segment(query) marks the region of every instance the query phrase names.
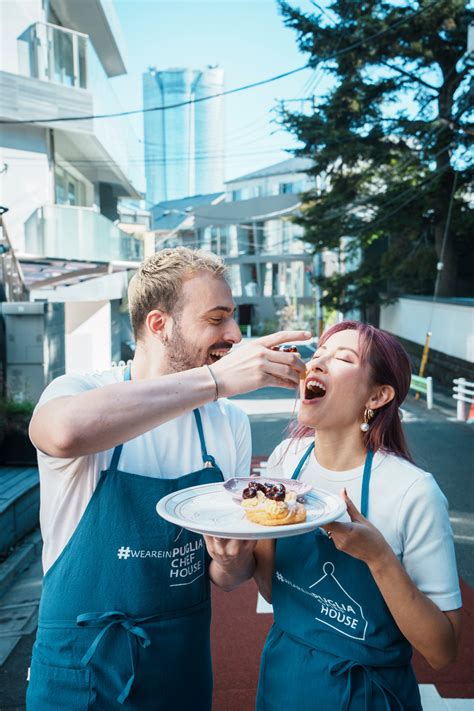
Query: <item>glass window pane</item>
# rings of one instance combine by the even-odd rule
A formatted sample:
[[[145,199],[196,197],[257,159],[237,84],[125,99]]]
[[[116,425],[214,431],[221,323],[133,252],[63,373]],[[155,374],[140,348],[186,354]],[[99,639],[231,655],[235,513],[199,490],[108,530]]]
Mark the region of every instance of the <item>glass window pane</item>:
[[[84,37],[78,37],[78,69],[79,75],[78,80],[78,84],[80,88],[87,88],[86,62],[86,41]]]

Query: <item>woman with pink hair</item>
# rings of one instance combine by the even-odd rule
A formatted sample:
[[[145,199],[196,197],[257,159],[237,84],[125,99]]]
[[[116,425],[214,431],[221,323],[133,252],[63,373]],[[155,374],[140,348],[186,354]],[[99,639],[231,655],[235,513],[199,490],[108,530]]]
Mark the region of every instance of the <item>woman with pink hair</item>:
[[[257,711],[346,711],[421,711],[418,687],[411,665],[412,647],[419,651],[433,668],[440,669],[455,659],[460,629],[460,596],[452,536],[445,497],[430,474],[416,467],[409,453],[402,428],[400,407],[409,391],[411,372],[408,356],[395,337],[372,326],[348,320],[327,330],[307,368],[306,378],[301,385],[298,424],[292,438],[281,443],[271,455],[267,469],[269,477],[298,478],[318,488],[340,494],[348,507],[345,517],[312,533],[258,543],[256,579],[261,592],[274,606],[274,622],[264,647],[257,699]]]

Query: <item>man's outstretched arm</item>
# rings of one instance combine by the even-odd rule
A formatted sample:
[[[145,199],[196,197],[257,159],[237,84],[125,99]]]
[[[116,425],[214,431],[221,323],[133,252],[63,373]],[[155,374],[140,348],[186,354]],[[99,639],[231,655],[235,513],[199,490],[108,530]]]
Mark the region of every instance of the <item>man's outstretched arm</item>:
[[[30,424],[30,437],[35,446],[44,453],[54,457],[73,458],[111,449],[120,443],[128,441],[188,411],[212,401],[215,395],[215,384],[207,366],[196,368],[155,378],[123,382],[105,386],[70,396],[54,398],[37,409]],[[303,362],[296,354],[269,350],[272,346],[289,341],[308,339],[307,332],[287,331],[267,336],[239,348],[211,366],[213,376],[217,382],[220,397],[227,397],[269,386],[296,388],[301,374],[306,369]]]

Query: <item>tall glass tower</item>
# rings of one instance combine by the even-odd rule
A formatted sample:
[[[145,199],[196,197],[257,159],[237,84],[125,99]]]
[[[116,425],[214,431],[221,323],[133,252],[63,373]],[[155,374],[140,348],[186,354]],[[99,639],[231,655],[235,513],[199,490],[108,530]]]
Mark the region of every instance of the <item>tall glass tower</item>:
[[[162,111],[145,111],[144,116],[144,126],[146,193],[147,201],[152,204],[196,194],[217,192],[223,189],[224,173],[224,109],[223,96]],[[143,93],[144,109],[174,105],[223,92],[224,74],[222,68],[210,67],[202,71],[178,68],[161,71],[151,68],[143,76]]]

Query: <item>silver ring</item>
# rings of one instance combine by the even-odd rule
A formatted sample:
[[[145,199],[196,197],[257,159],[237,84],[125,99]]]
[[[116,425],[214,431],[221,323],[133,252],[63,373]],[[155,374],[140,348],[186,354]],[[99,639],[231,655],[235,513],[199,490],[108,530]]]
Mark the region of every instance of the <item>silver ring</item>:
[[[332,539],[332,533],[331,531],[327,531],[327,535],[329,539]]]

